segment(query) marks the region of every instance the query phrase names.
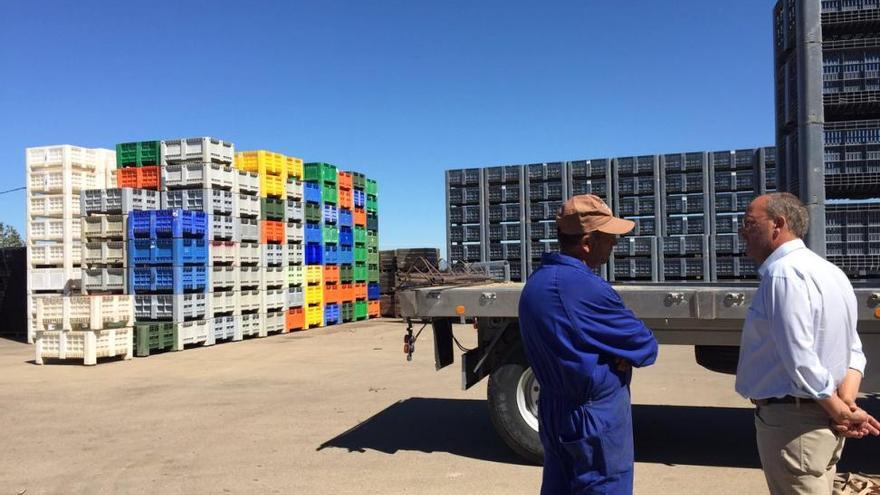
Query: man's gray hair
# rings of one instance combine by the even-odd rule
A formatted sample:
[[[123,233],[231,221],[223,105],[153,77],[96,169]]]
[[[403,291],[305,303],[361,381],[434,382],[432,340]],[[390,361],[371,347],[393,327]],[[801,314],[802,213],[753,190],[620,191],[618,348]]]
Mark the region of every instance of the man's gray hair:
[[[795,195],[787,192],[776,192],[767,194],[766,210],[769,216],[772,220],[776,220],[781,217],[785,218],[789,228],[796,237],[802,238],[806,235],[809,223],[809,214],[807,209],[803,202]]]

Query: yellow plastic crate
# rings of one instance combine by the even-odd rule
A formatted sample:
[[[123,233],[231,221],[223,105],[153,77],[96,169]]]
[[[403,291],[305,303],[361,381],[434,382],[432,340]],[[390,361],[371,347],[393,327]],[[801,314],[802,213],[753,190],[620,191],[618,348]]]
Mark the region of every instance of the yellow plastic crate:
[[[310,328],[313,327],[319,327],[323,325],[324,309],[324,304],[317,304],[308,306],[307,305],[305,319],[306,317],[305,326]]]
[[[283,154],[262,150],[240,152],[236,154],[235,167],[239,169],[257,173],[260,175],[273,175],[282,177],[282,181],[286,181],[287,169],[287,157]]]
[[[307,265],[305,270],[306,284],[309,285],[317,285],[321,288],[323,285],[323,269],[324,269],[322,265]]]
[[[306,286],[304,290],[304,296],[305,304],[309,306],[314,305],[319,305],[323,306],[324,300],[324,288],[319,285],[315,285],[311,286]],[[320,318],[323,319],[323,314],[321,314]]]
[[[299,158],[293,157],[286,157],[287,166],[286,170],[287,174],[287,177],[293,177],[298,180],[302,180],[304,170],[303,167],[303,160]]]
[[[260,193],[261,197],[265,197],[284,198],[286,193],[285,182],[280,176],[261,174],[259,175],[260,183]]]

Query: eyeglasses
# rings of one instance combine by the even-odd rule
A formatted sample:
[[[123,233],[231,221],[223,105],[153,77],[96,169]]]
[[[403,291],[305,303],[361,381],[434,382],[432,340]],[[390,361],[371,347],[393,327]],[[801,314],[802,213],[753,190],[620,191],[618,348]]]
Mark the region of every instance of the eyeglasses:
[[[755,228],[762,222],[770,221],[771,219],[768,217],[762,218],[748,217],[744,217],[742,224],[738,230],[751,230]]]

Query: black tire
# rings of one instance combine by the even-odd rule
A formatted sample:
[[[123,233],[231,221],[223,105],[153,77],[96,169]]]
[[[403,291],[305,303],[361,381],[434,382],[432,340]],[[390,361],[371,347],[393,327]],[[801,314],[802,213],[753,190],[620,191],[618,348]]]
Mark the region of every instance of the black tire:
[[[727,374],[736,374],[739,356],[739,346],[695,346],[695,357],[698,364],[707,369],[715,372]]]
[[[495,369],[489,377],[487,399],[491,422],[502,439],[509,447],[521,457],[530,462],[539,465],[543,464],[543,448],[536,428],[529,425],[523,416],[517,403],[517,391],[522,375],[529,369],[528,365],[521,363],[507,363]]]

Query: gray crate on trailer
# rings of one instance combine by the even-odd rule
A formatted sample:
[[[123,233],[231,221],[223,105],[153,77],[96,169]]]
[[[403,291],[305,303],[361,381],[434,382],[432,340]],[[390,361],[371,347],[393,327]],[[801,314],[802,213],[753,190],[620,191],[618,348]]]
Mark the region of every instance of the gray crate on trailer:
[[[485,169],[477,168],[447,170],[445,176],[446,183],[445,187],[447,203],[446,221],[447,235],[447,252],[451,261],[462,261],[473,262],[487,259],[488,253],[487,231],[488,213],[487,209]],[[456,230],[461,232],[461,241],[453,240],[453,231],[454,225],[466,224],[466,226]],[[469,239],[480,244],[472,245],[460,245],[454,249],[455,242],[471,242],[464,239]],[[452,257],[456,253],[460,257]]]
[[[759,149],[759,182],[761,186],[761,193],[773,192],[777,190],[776,147],[764,147]]]
[[[666,218],[664,232],[666,236],[705,234],[709,234],[708,223],[708,215],[700,214],[695,214],[691,215],[677,215]]]
[[[663,218],[660,182],[661,178],[660,167],[660,160],[658,155],[643,155],[645,156],[616,158],[612,160],[613,189],[611,205],[616,215],[635,221],[637,225],[632,234],[638,236],[658,236],[662,231]],[[653,200],[654,210],[648,209]]]
[[[690,152],[663,155],[660,159],[661,213],[663,217],[660,234],[666,236],[700,234],[707,234],[711,228],[709,212],[710,208],[709,165],[709,154],[705,152]]]
[[[862,201],[842,204],[826,204],[826,246],[828,259],[839,267],[851,278],[868,279],[880,278],[880,201]]]
[[[651,236],[631,236],[627,235],[619,239],[617,244],[613,247],[613,252],[615,256],[627,257],[642,256],[653,256],[655,251],[656,238]]]
[[[500,204],[490,205],[488,211],[488,221],[490,224],[504,222],[520,222],[524,216],[522,205],[518,203],[513,203],[511,204]],[[462,219],[461,214],[457,218]],[[456,223],[463,223],[461,222],[453,222]]]
[[[519,261],[523,258],[522,254],[522,243],[518,241],[514,242],[492,242],[489,246],[489,261],[499,261],[503,260],[512,261]]]
[[[612,159],[606,158],[599,159],[581,160],[567,162],[568,181],[568,191],[570,196],[585,194],[593,194],[599,196],[612,208]]]
[[[642,238],[632,237],[633,241],[628,241],[626,237],[622,238],[615,249],[608,264],[609,281],[659,281],[658,266],[658,246],[657,237],[652,236]],[[630,252],[647,253],[647,255],[629,256],[623,255]],[[620,244],[625,241],[624,246]]]
[[[509,241],[522,240],[523,236],[522,228],[522,224],[518,223],[494,224],[489,225],[489,241]]]
[[[754,279],[757,277],[757,268],[753,260],[743,255],[724,255],[712,252],[712,265],[713,281]]]
[[[660,281],[691,280],[707,281],[711,280],[711,259],[709,235],[688,235],[686,236],[668,236],[659,239],[660,248],[658,273]]]
[[[555,221],[541,221],[539,222],[531,222],[529,225],[529,239],[534,240],[555,240],[557,237],[556,225]]]
[[[852,198],[861,198],[880,197],[880,120],[854,120],[856,121],[828,122],[824,126],[825,183],[827,197]]]
[[[521,184],[489,184],[487,187],[487,199],[489,205],[495,205],[503,203],[518,203],[523,197]]]
[[[745,243],[739,235],[735,233],[729,233],[725,234],[718,234],[713,237],[714,241],[714,246],[713,251],[719,255],[740,255],[745,253]]]
[[[523,170],[522,166],[516,165],[509,165],[505,166],[486,167],[484,174],[485,179],[488,184],[518,184],[522,183],[523,177]]]
[[[449,224],[478,223],[480,222],[480,206],[454,206],[449,209]]]
[[[527,207],[528,218],[533,221],[542,220],[555,220],[558,211],[562,204],[562,201],[541,201],[543,202],[529,203]]]

